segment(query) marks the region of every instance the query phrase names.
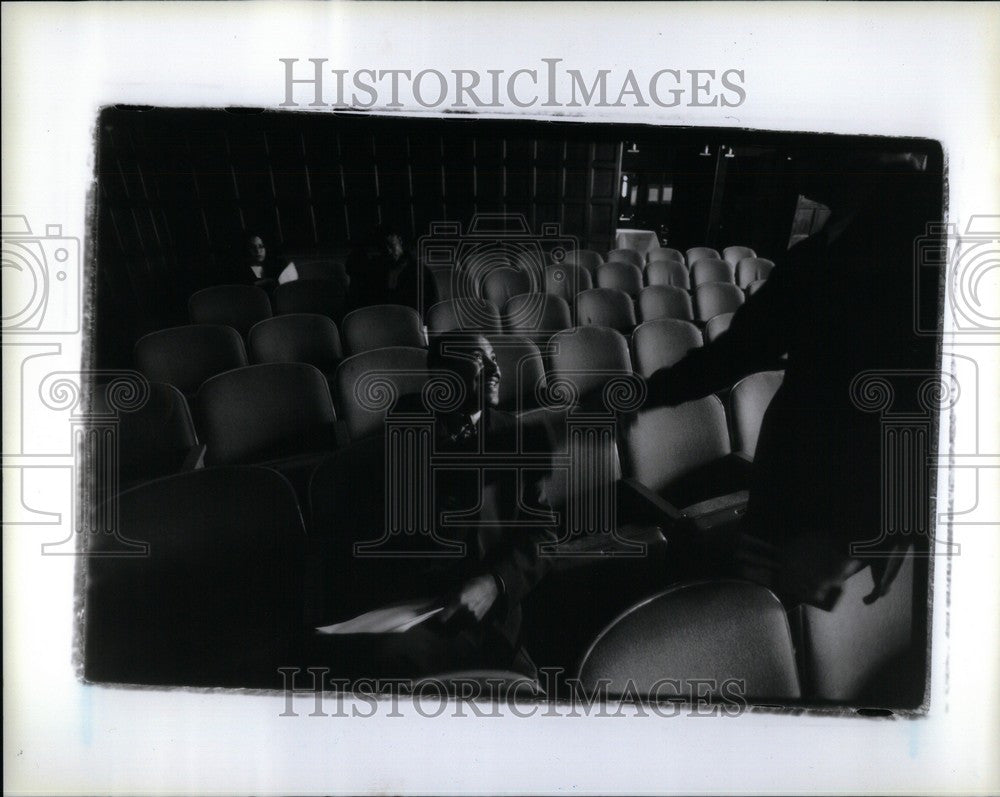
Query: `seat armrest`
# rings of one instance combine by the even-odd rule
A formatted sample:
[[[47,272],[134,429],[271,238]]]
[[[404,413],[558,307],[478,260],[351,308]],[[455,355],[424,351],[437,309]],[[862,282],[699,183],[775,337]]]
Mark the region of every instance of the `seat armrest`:
[[[205,443],[199,443],[191,448],[185,456],[181,466],[181,473],[203,468],[205,455],[207,448]]]

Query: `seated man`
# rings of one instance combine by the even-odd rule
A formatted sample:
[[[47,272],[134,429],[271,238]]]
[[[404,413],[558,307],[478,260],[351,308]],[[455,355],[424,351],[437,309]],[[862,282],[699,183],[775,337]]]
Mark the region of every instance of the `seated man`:
[[[550,467],[551,444],[540,428],[518,431],[518,419],[497,409],[501,375],[493,348],[482,335],[448,335],[432,341],[428,360],[432,378],[422,397],[403,397],[387,420],[386,436],[358,442],[338,454],[329,475],[330,504],[337,507],[338,526],[329,531],[335,536],[331,620],[344,621],[400,601],[419,602],[441,611],[403,633],[332,635],[322,642],[336,652],[338,670],[361,677],[384,675],[412,677],[451,670],[474,668],[513,669],[534,676],[534,664],[520,645],[521,601],[543,575],[547,562],[539,556],[539,544],[557,539],[542,485]]]

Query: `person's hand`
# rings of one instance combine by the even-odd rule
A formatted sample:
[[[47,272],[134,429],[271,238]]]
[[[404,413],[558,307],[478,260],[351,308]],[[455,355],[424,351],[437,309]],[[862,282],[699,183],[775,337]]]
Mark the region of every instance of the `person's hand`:
[[[447,603],[441,615],[441,621],[445,623],[455,620],[481,622],[499,596],[499,590],[496,581],[492,575],[486,574],[472,579],[464,584],[455,597]]]

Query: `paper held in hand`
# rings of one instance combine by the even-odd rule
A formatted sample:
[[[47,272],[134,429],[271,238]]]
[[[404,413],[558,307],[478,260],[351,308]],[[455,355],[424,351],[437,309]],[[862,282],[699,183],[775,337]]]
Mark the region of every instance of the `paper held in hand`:
[[[441,612],[444,608],[439,601],[431,599],[422,599],[393,605],[370,611],[349,620],[315,629],[320,634],[358,634],[403,633]]]

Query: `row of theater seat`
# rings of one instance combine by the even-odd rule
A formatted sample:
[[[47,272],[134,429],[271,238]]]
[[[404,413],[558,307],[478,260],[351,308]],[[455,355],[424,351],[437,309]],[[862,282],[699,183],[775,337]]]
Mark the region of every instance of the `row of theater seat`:
[[[290,484],[272,469],[252,466],[212,468],[160,479],[128,491],[119,498],[118,515],[122,536],[149,544],[149,556],[122,556],[117,537],[93,534],[91,548],[92,556],[88,570],[86,598],[85,673],[88,680],[163,685],[287,688],[281,667],[304,674],[308,667],[323,667],[332,678],[344,675],[308,643],[309,541]],[[785,609],[767,589],[744,582],[679,583],[628,608],[581,649],[573,651],[583,689],[592,694],[604,680],[608,696],[622,695],[627,680],[642,694],[666,677],[674,679],[680,692],[649,695],[660,699],[708,697],[703,687],[688,695],[688,679],[716,679],[710,693],[715,699],[738,696],[723,693],[722,684],[736,678],[744,685],[740,696],[756,701],[801,697],[799,674]],[[444,681],[466,679],[474,673],[450,673]],[[823,661],[806,661],[809,671],[822,671]],[[524,679],[513,673],[494,673],[515,682]]]
[[[627,248],[612,249],[603,256],[597,251],[584,249],[580,250],[571,250],[564,255],[565,262],[575,263],[593,271],[603,263],[619,262],[630,263],[640,267],[648,263],[675,261],[692,268],[698,261],[708,258],[725,260],[734,267],[744,259],[757,257],[756,252],[750,247],[735,245],[727,247],[720,252],[716,248],[701,246],[692,247],[683,252],[673,248],[655,247],[648,250],[645,255],[635,250]]]
[[[309,539],[335,533],[342,524],[341,496],[336,490],[344,470],[358,466],[348,449],[319,459],[312,479],[306,527],[300,509],[302,499],[277,469],[257,466],[219,466],[157,479],[123,492],[119,500],[117,535],[91,535],[94,553],[118,553],[120,538],[150,544],[150,556],[97,556],[88,570],[86,655],[87,678],[134,683],[281,687],[276,667],[323,665],[328,662],[308,658],[297,637],[307,615]],[[663,677],[737,679],[745,681],[745,696],[756,700],[795,699],[801,693],[783,607],[762,587],[715,582],[701,585],[676,584],[622,612],[587,646],[579,672],[586,685],[608,677],[612,696],[628,678],[640,690]],[[841,603],[834,613],[803,607],[795,616],[806,697],[841,701],[863,695],[867,682],[909,645],[909,624],[885,624],[885,616],[908,615],[913,575],[912,558],[888,598],[869,608],[860,600],[872,586],[867,569],[848,579]],[[711,462],[690,459],[693,446],[724,451],[724,442],[711,422],[719,407],[717,398],[653,412],[622,433],[623,473],[649,482],[649,487],[682,503],[685,476]],[[844,657],[843,634],[868,641],[858,655]],[[668,445],[685,462],[667,462],[662,453]],[[580,484],[570,477],[564,481],[567,492]]]
[[[571,304],[577,294],[595,288],[620,290],[636,300],[644,288],[650,286],[667,286],[691,292],[706,284],[717,283],[732,285],[749,295],[759,289],[774,267],[773,262],[762,258],[746,258],[735,267],[722,259],[701,259],[690,271],[681,261],[653,261],[643,269],[631,263],[615,262],[601,264],[592,270],[574,263],[552,264],[537,270],[516,263],[489,261],[467,265],[456,270],[451,267],[432,268],[438,299],[469,298],[486,299],[501,309],[513,295],[543,292],[562,298]]]
[[[191,399],[217,376],[254,364],[303,363],[316,367],[330,385],[338,412],[353,440],[378,430],[383,415],[358,398],[381,384],[390,385],[397,395],[420,391],[426,379],[425,337],[415,310],[392,305],[363,308],[345,319],[345,337],[363,350],[343,359],[340,336],[334,322],[322,315],[298,314],[267,319],[251,328],[248,348],[234,329],[220,325],[186,325],[148,334],[136,344],[135,359],[138,370],[151,381],[171,384]],[[501,372],[501,409],[516,410],[537,406],[548,387],[547,380],[568,381],[580,396],[591,393],[613,374],[627,376],[635,373],[647,379],[658,370],[673,365],[688,352],[722,333],[732,314],[714,316],[703,332],[689,321],[661,318],[639,324],[628,337],[612,328],[596,324],[566,328],[540,340],[541,346],[527,336],[498,333],[494,328],[484,333],[495,349]],[[395,317],[402,323],[389,323]]]

